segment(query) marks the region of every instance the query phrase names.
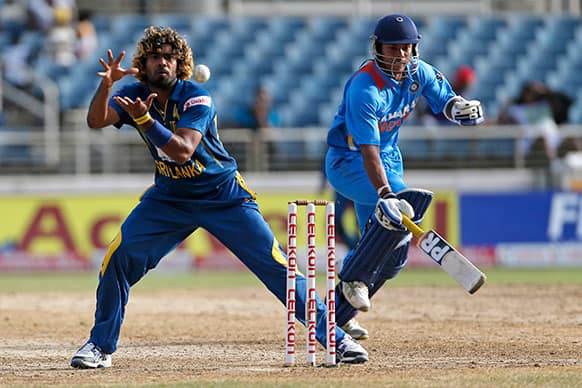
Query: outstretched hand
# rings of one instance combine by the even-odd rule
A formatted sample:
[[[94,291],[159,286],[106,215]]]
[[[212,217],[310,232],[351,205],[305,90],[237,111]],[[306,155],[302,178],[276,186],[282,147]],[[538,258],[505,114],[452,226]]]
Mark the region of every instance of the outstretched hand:
[[[97,75],[101,76],[108,87],[112,86],[114,82],[115,82],[127,75],[131,74],[135,74],[140,70],[136,68],[125,69],[120,66],[121,62],[125,55],[125,51],[122,51],[115,60],[111,49],[107,50],[108,61],[107,63],[102,57],[98,60],[106,71],[98,72]]]
[[[116,103],[134,119],[142,116],[146,114],[149,110],[152,105],[154,98],[157,97],[157,93],[151,93],[144,102],[140,97],[137,97],[135,101],[130,98],[126,96],[115,96],[113,97]]]

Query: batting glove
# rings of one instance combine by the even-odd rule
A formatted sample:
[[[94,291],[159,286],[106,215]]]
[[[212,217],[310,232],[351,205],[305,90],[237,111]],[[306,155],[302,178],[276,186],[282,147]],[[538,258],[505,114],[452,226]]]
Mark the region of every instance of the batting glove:
[[[471,126],[481,124],[484,120],[484,116],[482,107],[480,101],[476,100],[467,100],[459,96],[457,96],[450,100],[448,104],[452,103],[450,117],[445,114],[449,120],[463,126]],[[445,112],[449,109],[445,108]]]
[[[377,219],[384,228],[391,230],[402,230],[402,214],[406,215],[410,218],[414,218],[414,209],[406,200],[398,199],[392,192],[384,198],[380,198],[377,203],[375,211],[375,215]]]

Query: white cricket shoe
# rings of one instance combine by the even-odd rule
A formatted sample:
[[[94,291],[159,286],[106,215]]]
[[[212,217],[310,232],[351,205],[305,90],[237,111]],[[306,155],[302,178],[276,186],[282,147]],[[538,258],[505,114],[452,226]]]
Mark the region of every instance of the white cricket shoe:
[[[364,363],[368,361],[368,354],[366,350],[348,334],[346,333],[343,340],[337,345],[336,354],[336,361],[339,363],[355,364]]]
[[[71,366],[75,368],[84,369],[98,368],[102,368],[111,367],[112,363],[112,359],[110,354],[105,353],[97,346],[91,342],[88,342],[80,348],[71,359]]]
[[[344,324],[341,328],[353,338],[357,340],[365,340],[369,338],[369,334],[367,330],[359,324],[359,322],[355,318],[351,318],[346,324]]]
[[[354,281],[350,282],[342,282],[342,291],[344,296],[349,303],[356,309],[364,312],[368,311],[371,305],[369,298],[369,293],[367,285],[363,282],[359,281]]]

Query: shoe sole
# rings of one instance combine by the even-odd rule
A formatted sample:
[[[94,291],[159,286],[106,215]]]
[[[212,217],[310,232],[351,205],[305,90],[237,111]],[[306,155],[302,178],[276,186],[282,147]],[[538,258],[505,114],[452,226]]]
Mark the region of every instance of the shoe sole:
[[[86,360],[78,358],[73,358],[71,361],[70,365],[74,368],[79,369],[95,369],[106,368],[111,366],[110,364],[108,365],[101,363],[95,363],[87,362]]]
[[[360,333],[358,334],[351,332],[348,328],[342,327],[341,326],[342,330],[343,330],[350,335],[353,339],[358,340],[365,340],[369,339],[369,334],[367,333],[358,332]]]
[[[359,364],[364,363],[368,361],[368,357],[361,355],[358,356],[345,358],[343,358],[340,362],[340,363],[349,364]]]

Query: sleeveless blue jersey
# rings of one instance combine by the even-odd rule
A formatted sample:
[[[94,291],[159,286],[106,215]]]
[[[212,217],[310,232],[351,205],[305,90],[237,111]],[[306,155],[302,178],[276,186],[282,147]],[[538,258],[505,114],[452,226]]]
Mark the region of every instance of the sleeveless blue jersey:
[[[189,161],[183,164],[177,163],[156,146],[138,129],[139,134],[147,145],[153,157],[155,165],[155,185],[157,189],[158,195],[165,194],[175,200],[176,197],[191,198],[206,198],[215,191],[218,186],[235,176],[237,168],[237,164],[234,158],[227,152],[219,138],[217,130],[217,122],[215,106],[211,97],[205,89],[190,81],[178,80],[173,91],[165,107],[158,106],[155,99],[149,112],[152,117],[174,133],[177,128],[188,128],[198,131],[203,135],[200,143]],[[145,101],[152,92],[146,85],[140,82],[135,82],[121,88],[113,95],[127,96],[134,100],[138,97]],[[114,101],[112,96],[109,103],[119,115],[120,121],[114,125],[119,129],[124,123],[137,129],[137,125],[129,115]]]
[[[338,150],[359,151],[359,144],[366,144],[379,146],[380,152],[390,154],[399,152],[397,145],[399,130],[414,109],[418,98],[422,95],[427,101],[433,112],[441,112],[449,99],[456,95],[449,83],[436,68],[423,61],[418,62],[418,71],[401,82],[397,82],[383,73],[378,67],[375,62],[370,60],[363,64],[350,78],[345,86],[342,100],[332,126],[327,135],[327,143]]]

